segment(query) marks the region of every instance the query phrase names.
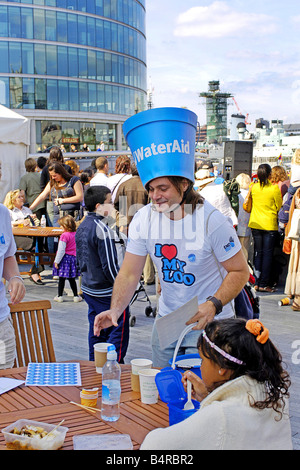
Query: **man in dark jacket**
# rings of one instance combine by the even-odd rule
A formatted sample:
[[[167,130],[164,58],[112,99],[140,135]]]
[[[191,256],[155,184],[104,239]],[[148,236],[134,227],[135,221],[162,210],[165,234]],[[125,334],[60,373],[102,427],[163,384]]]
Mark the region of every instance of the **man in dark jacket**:
[[[87,189],[84,198],[85,206],[88,213],[78,228],[76,234],[76,243],[77,263],[81,272],[82,280],[81,287],[84,299],[88,305],[89,333],[89,359],[94,361],[94,344],[101,342],[111,343],[115,345],[118,356],[118,362],[123,363],[127,349],[129,340],[129,308],[127,307],[119,319],[117,327],[113,326],[103,330],[100,336],[95,336],[93,330],[95,316],[99,313],[106,310],[110,307],[111,296],[114,282],[119,270],[118,258],[115,243],[117,235],[106,223],[107,217],[112,209],[111,194],[110,190],[104,186],[95,186]]]

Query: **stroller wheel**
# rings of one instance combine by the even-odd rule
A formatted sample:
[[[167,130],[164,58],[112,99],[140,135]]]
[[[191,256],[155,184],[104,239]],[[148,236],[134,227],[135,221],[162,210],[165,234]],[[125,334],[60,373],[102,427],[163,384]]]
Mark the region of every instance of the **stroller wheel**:
[[[154,318],[155,316],[156,318],[157,312],[156,307],[154,307],[153,310],[152,314]]]
[[[148,318],[150,316],[152,312],[152,308],[151,306],[147,306],[145,309],[145,314]]]
[[[136,318],[137,317],[134,316],[130,317],[130,326],[133,327],[135,326],[136,322]]]

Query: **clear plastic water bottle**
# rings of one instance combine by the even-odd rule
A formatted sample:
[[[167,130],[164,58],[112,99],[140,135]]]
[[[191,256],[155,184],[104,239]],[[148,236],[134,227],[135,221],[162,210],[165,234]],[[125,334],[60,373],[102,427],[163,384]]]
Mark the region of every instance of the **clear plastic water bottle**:
[[[120,404],[121,386],[120,384],[121,370],[120,366],[117,361],[117,355],[116,350],[114,345],[108,346],[107,357],[107,361],[104,365],[102,371],[102,395],[101,418],[106,421],[117,421],[120,416],[120,410],[119,408]]]
[[[45,215],[42,215],[40,224],[42,228],[43,227],[46,227],[46,219]]]

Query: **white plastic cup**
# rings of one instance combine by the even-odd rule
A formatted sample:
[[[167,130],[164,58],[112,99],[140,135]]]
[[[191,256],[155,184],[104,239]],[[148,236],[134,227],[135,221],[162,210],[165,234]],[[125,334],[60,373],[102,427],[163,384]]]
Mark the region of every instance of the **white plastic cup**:
[[[132,391],[139,392],[140,392],[140,390],[139,371],[143,369],[147,369],[152,367],[152,361],[148,359],[138,358],[139,359],[135,359],[131,360],[131,387]]]
[[[96,368],[96,372],[101,374],[103,365],[106,363],[107,359],[107,350],[111,343],[107,343],[101,342],[102,343],[98,343],[94,344],[94,359]]]
[[[143,369],[139,371],[141,398],[142,403],[147,404],[153,404],[157,403],[158,399],[158,390],[156,385],[155,378],[156,374],[160,372],[160,370],[154,369]]]

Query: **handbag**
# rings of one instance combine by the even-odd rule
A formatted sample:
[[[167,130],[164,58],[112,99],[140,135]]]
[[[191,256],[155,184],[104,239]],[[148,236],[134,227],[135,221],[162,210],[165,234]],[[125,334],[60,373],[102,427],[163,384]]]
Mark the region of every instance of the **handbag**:
[[[245,198],[243,205],[243,209],[248,213],[250,213],[252,209],[252,195],[251,190],[250,188]]]
[[[297,209],[295,208],[292,215],[291,223],[289,232],[287,236],[290,239],[297,240],[295,241],[300,241],[300,209]]]
[[[288,238],[285,237],[283,243],[282,251],[286,254],[291,254],[292,240]]]

